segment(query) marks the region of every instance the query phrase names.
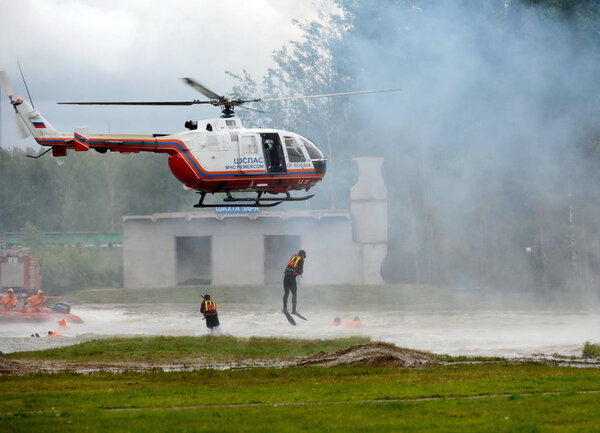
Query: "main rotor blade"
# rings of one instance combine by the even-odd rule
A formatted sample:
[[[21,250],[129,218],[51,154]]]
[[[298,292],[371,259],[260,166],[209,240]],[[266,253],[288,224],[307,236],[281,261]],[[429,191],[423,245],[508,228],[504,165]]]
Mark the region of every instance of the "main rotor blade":
[[[238,105],[240,108],[257,112],[262,113],[268,113],[267,111],[263,111],[263,110],[256,109],[241,105]],[[250,101],[246,101],[249,102],[258,102],[254,100]]]
[[[189,77],[185,77],[181,79],[187,84],[207,97],[211,99],[220,100],[224,99],[223,96],[217,94],[203,85],[197,81]]]
[[[188,106],[196,104],[211,104],[211,101],[206,101],[195,100],[191,101],[151,101],[147,102],[141,101],[104,101],[86,102],[88,101],[80,102],[59,102],[56,104],[71,105],[129,105],[142,106],[146,105],[163,106]]]
[[[314,98],[325,97],[329,97],[349,95],[366,94],[375,93],[396,92],[402,89],[387,89],[385,90],[357,91],[349,92],[324,94],[293,96],[275,98],[261,98],[260,101],[267,102],[288,100],[297,99]]]

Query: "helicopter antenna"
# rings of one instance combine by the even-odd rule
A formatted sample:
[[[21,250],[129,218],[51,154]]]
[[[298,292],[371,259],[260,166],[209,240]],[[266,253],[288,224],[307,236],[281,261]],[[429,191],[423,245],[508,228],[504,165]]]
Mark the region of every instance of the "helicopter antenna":
[[[30,94],[22,69],[19,62],[17,62],[18,67],[22,78],[28,95],[29,100],[31,103],[33,109],[35,109],[35,106]]]

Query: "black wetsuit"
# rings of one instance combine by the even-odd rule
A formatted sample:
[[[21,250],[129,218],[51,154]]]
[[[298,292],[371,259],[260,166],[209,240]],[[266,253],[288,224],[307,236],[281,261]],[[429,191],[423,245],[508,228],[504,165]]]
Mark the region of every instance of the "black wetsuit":
[[[204,316],[206,322],[206,326],[211,330],[216,327],[220,325],[216,308],[216,304],[213,300],[207,299],[202,302],[201,305],[200,311]]]
[[[284,289],[283,304],[283,309],[287,312],[287,302],[290,291],[292,295],[292,312],[296,313],[297,297],[297,289],[296,276],[302,275],[304,259],[302,256],[294,254],[290,259],[284,273],[283,285]]]

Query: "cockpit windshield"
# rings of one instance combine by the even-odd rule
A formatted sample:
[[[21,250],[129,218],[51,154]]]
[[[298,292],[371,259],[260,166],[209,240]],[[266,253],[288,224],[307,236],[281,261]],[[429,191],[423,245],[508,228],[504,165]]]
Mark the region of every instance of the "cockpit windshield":
[[[303,137],[300,137],[308,153],[311,160],[323,160],[324,158],[322,152],[318,149],[316,145],[307,139]]]

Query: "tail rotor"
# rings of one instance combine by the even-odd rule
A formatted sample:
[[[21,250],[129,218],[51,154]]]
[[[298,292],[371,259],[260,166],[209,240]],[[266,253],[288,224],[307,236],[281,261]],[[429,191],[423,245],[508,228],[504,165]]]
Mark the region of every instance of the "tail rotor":
[[[6,95],[9,99],[12,105],[16,108],[22,101],[21,97],[13,98],[13,88],[7,73],[3,69],[0,73],[0,83]],[[31,133],[24,123],[22,117],[16,111],[15,115],[16,117],[16,121],[21,138],[26,138],[31,135]]]

